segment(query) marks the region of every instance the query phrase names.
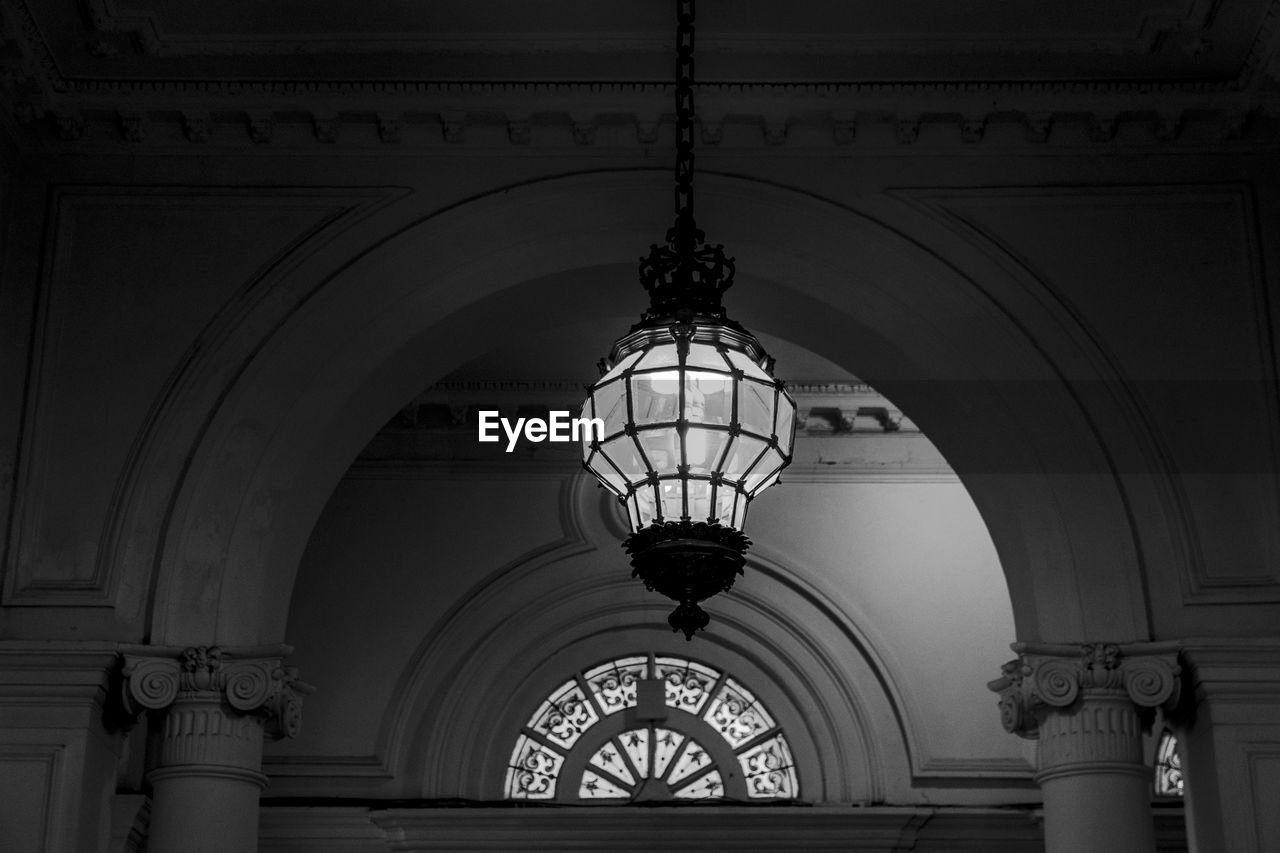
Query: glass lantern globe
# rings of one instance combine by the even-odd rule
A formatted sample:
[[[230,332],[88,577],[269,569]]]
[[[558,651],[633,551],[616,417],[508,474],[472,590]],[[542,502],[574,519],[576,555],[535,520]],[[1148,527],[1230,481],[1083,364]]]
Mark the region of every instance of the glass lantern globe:
[[[625,504],[631,531],[624,544],[634,570],[647,586],[679,602],[667,621],[689,639],[710,620],[697,603],[730,588],[742,570],[749,542],[742,531],[750,499],[777,481],[779,472],[790,462],[795,428],[796,404],[770,373],[772,361],[755,338],[726,316],[721,296],[734,283],[735,263],[720,244],[708,244],[694,217],[693,0],[678,0],[676,20],[676,108],[675,221],[666,233],[666,245],[651,244],[648,256],[640,259],[638,273],[651,304],[628,334],[617,341],[583,407],[583,417],[603,424],[603,435],[591,429],[583,444],[583,465]]]
[[[749,541],[742,532],[750,500],[775,482],[791,459],[794,441],[796,405],[780,381],[770,375],[772,361],[755,338],[729,321],[644,323],[616,343],[600,380],[590,388],[582,416],[603,421],[603,435],[588,432],[583,438],[583,463],[625,506],[631,532],[625,544],[636,574],[649,586],[681,603],[668,622],[689,637],[710,620],[696,602],[731,587],[743,564]]]
[[[796,405],[781,383],[766,372],[770,360],[755,339],[718,325],[674,324],[668,327],[642,330],[625,337],[615,345],[611,367],[591,389],[583,408],[583,417],[603,420],[603,438],[584,433],[584,465],[624,503],[632,532],[669,521],[703,522],[743,530],[749,500],[773,484],[792,457]]]

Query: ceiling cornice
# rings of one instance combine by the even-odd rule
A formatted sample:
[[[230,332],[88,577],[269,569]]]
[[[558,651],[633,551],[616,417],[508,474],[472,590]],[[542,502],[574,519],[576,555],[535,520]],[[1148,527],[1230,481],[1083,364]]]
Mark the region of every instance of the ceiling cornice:
[[[443,142],[467,142],[469,128],[501,123],[513,145],[530,141],[533,126],[569,125],[568,145],[595,145],[598,127],[621,124],[635,126],[634,145],[656,144],[659,126],[670,111],[671,83],[658,80],[601,80],[257,79],[222,76],[184,79],[73,76],[62,71],[26,0],[0,0],[0,28],[11,47],[0,65],[7,66],[8,83],[0,87],[0,106],[26,128],[25,136],[71,142],[112,136],[122,142],[207,142],[218,127],[218,142],[266,143],[276,141],[275,125],[303,121],[320,143],[349,142],[371,136],[338,131],[363,124],[383,143],[402,141],[405,128],[434,124]],[[1280,105],[1280,87],[1267,72],[1276,63],[1280,0],[1271,0],[1236,75],[1215,79],[844,81],[711,81],[698,84],[703,144],[718,144],[726,124],[758,127],[760,145],[786,145],[792,128],[820,125],[833,146],[852,142],[858,127],[889,124],[894,143],[914,144],[923,125],[953,125],[955,143],[983,142],[990,124],[1021,123],[1027,143],[1047,142],[1055,122],[1084,120],[1090,142],[1110,142],[1121,122],[1143,129],[1126,137],[1129,143],[1164,143],[1179,138],[1188,121],[1209,121],[1214,128],[1197,141],[1240,138],[1254,116],[1270,116]],[[124,17],[99,0],[84,4],[93,32],[131,33],[145,53],[172,51],[154,19],[146,15]],[[1156,16],[1144,23],[1139,40],[1109,49],[1146,50],[1205,24],[1201,14],[1193,21]],[[97,123],[98,133],[84,133]]]

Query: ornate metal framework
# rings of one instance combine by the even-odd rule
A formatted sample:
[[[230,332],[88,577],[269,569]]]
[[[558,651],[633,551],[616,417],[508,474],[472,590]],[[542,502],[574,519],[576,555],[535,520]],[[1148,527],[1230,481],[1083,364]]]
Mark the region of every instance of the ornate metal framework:
[[[720,297],[733,283],[735,266],[722,245],[708,245],[694,218],[694,0],[677,0],[675,220],[662,247],[654,243],[639,265],[639,277],[650,297],[650,306],[630,333],[616,342],[584,407],[584,415],[603,419],[606,433],[584,443],[584,465],[627,505],[633,531],[625,543],[634,572],[649,587],[679,602],[667,621],[688,638],[710,622],[698,602],[730,588],[742,570],[749,541],[741,530],[750,498],[776,482],[778,473],[790,462],[795,430],[795,403],[771,373],[773,361],[751,334],[727,317]]]

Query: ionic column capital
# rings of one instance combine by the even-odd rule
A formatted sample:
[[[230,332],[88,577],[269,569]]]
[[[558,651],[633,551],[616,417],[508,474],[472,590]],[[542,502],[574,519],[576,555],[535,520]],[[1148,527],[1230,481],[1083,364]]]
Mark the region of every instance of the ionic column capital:
[[[1158,708],[1172,710],[1180,696],[1180,670],[1177,643],[1098,643],[1068,644],[1016,643],[1010,646],[1019,656],[1001,667],[1002,676],[988,683],[988,688],[999,694],[1002,723],[1007,731],[1029,739],[1038,739],[1046,714],[1076,708],[1088,698],[1127,699],[1140,716],[1148,717]]]
[[[243,649],[231,649],[209,646],[179,648],[136,646],[123,651],[123,700],[127,712],[136,715],[145,711],[167,709],[177,703],[197,702],[221,706],[226,713],[258,717],[271,738],[294,737],[300,728],[302,697],[314,691],[313,687],[299,679],[297,668],[285,666],[282,660],[292,650],[285,646]]]

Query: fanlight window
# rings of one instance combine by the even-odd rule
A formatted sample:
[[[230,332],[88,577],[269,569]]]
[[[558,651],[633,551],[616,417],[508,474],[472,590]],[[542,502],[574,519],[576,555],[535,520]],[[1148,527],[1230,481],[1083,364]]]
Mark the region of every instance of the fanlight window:
[[[1157,746],[1154,783],[1155,793],[1160,796],[1183,796],[1184,780],[1180,756],[1177,750],[1177,741],[1174,735],[1167,730],[1162,733]]]
[[[651,655],[620,658],[585,670],[560,685],[537,707],[515,742],[506,776],[505,797],[518,800],[594,801],[599,802],[728,799],[763,801],[790,800],[799,796],[797,775],[788,741],[765,706],[739,681],[712,667],[689,659]],[[655,701],[646,704],[642,695],[649,690]]]

